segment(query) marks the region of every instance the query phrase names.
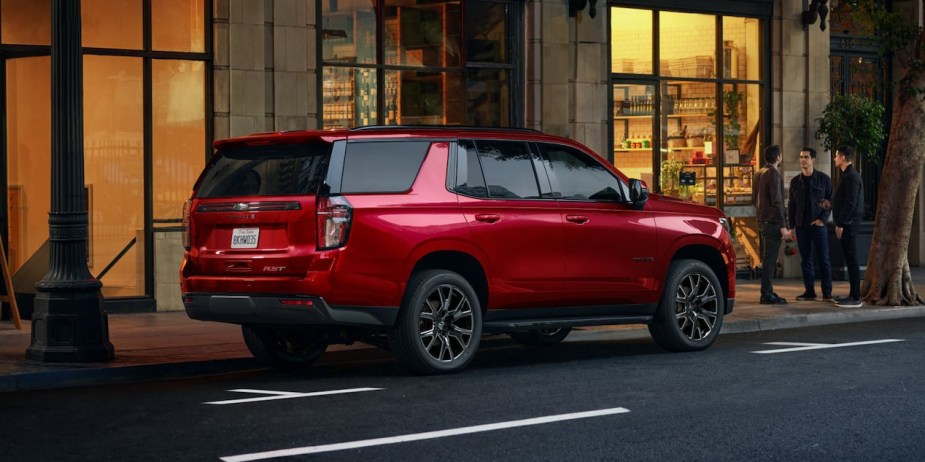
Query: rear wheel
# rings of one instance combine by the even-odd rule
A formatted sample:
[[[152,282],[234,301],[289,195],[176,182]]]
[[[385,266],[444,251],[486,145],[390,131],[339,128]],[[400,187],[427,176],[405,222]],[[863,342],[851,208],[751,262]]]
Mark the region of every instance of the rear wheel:
[[[725,299],[719,282],[713,270],[703,262],[695,260],[678,260],[671,264],[665,282],[665,287],[654,322],[649,325],[649,330],[656,343],[663,348],[670,351],[691,351],[704,350],[713,344],[719,334],[723,321]]]
[[[525,345],[541,347],[552,346],[561,342],[567,337],[572,328],[552,328],[550,329],[540,329],[523,332],[513,332],[508,335],[517,342]]]
[[[327,334],[324,329],[308,327],[304,328],[285,328],[263,327],[244,325],[242,331],[246,345],[255,358],[264,363],[281,368],[306,367],[310,365],[323,354],[327,347]]]
[[[395,327],[389,333],[388,339],[392,350],[401,364],[415,372],[423,374],[434,374],[456,372],[466,367],[473,358],[479,345],[482,328],[482,318],[479,300],[468,281],[458,274],[447,270],[428,270],[415,274],[410,280]]]

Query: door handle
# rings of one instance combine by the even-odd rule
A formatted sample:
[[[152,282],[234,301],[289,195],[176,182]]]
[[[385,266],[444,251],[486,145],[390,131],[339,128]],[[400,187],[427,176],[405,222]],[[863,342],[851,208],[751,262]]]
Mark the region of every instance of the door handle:
[[[500,220],[502,216],[495,214],[479,214],[475,215],[475,221],[490,223],[494,223]]]
[[[583,224],[589,221],[589,219],[587,216],[577,215],[567,215],[566,218],[567,221],[579,224]]]

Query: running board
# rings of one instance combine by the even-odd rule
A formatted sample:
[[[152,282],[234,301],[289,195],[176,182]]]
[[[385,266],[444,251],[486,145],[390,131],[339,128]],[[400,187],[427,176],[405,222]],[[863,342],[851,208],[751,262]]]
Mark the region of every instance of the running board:
[[[605,316],[547,319],[530,319],[495,321],[483,323],[483,333],[500,333],[541,329],[551,329],[573,327],[590,326],[634,324],[648,324],[654,321],[654,316],[646,315],[638,316]]]

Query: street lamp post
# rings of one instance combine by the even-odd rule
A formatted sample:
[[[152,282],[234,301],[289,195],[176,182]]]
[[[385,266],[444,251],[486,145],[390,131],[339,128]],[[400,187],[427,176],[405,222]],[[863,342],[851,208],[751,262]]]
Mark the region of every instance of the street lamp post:
[[[31,343],[25,354],[30,359],[47,362],[98,362],[112,360],[115,352],[109,340],[107,316],[103,309],[102,284],[89,271],[87,264],[88,218],[84,191],[83,98],[80,0],[52,0],[51,76],[52,114],[51,209],[49,213],[50,262],[48,272],[36,286],[38,290],[34,303]]]

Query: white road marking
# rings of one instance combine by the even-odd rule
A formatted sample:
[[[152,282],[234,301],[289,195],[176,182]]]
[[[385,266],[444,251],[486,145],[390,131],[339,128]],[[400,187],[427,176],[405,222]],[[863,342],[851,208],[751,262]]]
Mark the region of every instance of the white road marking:
[[[791,352],[833,348],[857,346],[866,345],[899,342],[904,341],[904,339],[885,339],[881,340],[833,344],[792,343],[786,342],[778,342],[764,343],[768,345],[801,345],[793,348],[788,348],[771,350],[755,351],[751,353],[762,354],[785,353]]]
[[[280,391],[245,389],[239,389],[227,390],[231,392],[248,393],[271,395],[254,398],[249,398],[230,400],[206,402],[202,404],[220,405],[235,404],[274,400],[311,397],[329,395],[383,390],[380,388],[356,388],[352,389],[348,389],[324,391],[319,392],[303,393]]]
[[[591,411],[547,416],[527,419],[465,427],[420,433],[340,443],[279,450],[222,457],[221,460],[227,462],[245,462],[276,458],[336,451],[407,442],[461,435],[557,422],[631,412],[627,409],[619,407]]]

